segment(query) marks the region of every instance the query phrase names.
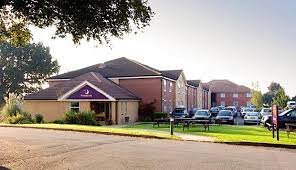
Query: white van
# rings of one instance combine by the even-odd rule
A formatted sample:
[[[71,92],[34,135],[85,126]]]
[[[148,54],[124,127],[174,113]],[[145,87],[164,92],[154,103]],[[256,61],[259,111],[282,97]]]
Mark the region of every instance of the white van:
[[[287,107],[288,109],[292,109],[296,108],[296,102],[294,101],[288,101],[287,103]]]

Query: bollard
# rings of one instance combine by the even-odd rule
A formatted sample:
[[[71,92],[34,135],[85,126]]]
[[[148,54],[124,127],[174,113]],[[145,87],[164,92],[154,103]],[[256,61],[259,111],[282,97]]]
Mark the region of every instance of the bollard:
[[[174,118],[172,117],[170,117],[170,134],[173,135],[174,122]]]

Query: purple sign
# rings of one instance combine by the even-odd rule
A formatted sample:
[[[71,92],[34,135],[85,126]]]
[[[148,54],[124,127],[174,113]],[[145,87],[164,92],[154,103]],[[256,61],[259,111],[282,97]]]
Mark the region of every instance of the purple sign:
[[[94,89],[87,85],[86,85],[79,90],[69,96],[68,99],[109,99],[106,96],[100,93]]]

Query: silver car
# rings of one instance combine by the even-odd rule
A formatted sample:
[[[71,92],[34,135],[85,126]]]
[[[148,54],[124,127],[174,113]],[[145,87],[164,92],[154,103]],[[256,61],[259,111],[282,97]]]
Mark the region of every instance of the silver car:
[[[257,112],[247,112],[244,117],[244,124],[259,124],[260,122],[259,113]]]
[[[210,120],[211,114],[209,110],[197,110],[192,118],[199,120]]]

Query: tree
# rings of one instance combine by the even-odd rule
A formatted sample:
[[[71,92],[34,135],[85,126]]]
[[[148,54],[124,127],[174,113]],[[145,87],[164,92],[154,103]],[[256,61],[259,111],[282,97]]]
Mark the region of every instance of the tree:
[[[71,34],[74,43],[78,43],[83,39],[89,40],[91,39],[96,40],[102,43],[103,41],[108,43],[110,41],[110,37],[115,37],[122,38],[124,34],[129,33],[133,30],[140,30],[145,27],[148,26],[154,14],[148,4],[147,0],[0,0],[0,22],[2,27],[0,31],[5,33],[11,25],[11,23],[20,24],[24,24],[22,28],[24,29],[26,25],[30,24],[42,28],[52,26],[56,27],[55,37],[64,37]]]
[[[296,97],[295,95],[292,99],[291,97],[291,100],[296,101]]]
[[[270,107],[273,101],[273,95],[269,92],[266,93],[264,93],[262,97],[263,98],[263,102],[264,104],[268,104]]]
[[[289,100],[289,98],[286,94],[284,89],[282,88],[280,88],[275,96],[273,100],[273,103],[281,107],[281,108],[285,108],[288,100]]]
[[[45,47],[41,44],[29,44],[23,47],[15,47],[8,43],[2,43],[0,46],[0,103],[3,103],[4,96],[8,96],[9,93],[14,93],[18,95],[20,94],[29,93],[33,92],[41,88],[41,86],[49,76],[53,74],[58,72],[59,68],[57,61],[52,59],[52,57],[50,54],[49,48]]]
[[[252,94],[251,103],[257,107],[257,108],[261,108],[263,105],[263,99],[261,91],[253,90],[252,89]]]
[[[274,96],[276,95],[278,91],[282,88],[280,84],[275,82],[272,82],[268,88],[269,92]]]

